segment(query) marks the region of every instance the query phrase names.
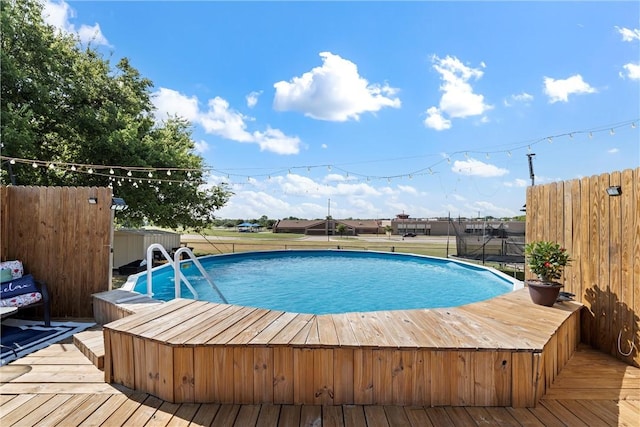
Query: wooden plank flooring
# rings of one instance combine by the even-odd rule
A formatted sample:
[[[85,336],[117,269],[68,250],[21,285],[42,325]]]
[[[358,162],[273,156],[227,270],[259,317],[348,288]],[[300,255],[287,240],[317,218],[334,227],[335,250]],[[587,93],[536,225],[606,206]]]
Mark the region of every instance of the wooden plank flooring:
[[[0,368],[0,426],[15,426],[239,426],[319,426],[327,427],[418,426],[422,427],[437,426],[630,426],[637,427],[640,419],[640,369],[626,365],[602,353],[581,346],[558,376],[548,392],[535,408],[386,406],[360,405],[325,406],[317,405],[254,405],[169,403],[145,393],[136,393],[123,387],[104,384],[102,371],[95,367],[71,342],[53,345]]]

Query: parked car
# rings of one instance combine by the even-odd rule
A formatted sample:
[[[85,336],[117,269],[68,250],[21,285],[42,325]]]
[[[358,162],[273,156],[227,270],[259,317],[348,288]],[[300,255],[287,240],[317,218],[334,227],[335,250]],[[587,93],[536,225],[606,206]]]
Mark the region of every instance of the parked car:
[[[416,234],[411,232],[407,233],[406,233],[402,236],[405,237],[416,237]]]

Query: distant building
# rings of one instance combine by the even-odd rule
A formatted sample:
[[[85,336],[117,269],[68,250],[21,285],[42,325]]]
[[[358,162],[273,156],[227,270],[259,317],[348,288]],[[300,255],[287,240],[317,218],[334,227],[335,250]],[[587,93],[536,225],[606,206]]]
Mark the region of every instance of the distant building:
[[[456,235],[452,224],[455,224],[458,231],[462,228],[465,233],[473,235],[492,234],[496,237],[505,237],[495,234],[508,232],[520,234],[524,234],[525,226],[525,221],[475,220],[458,218],[449,220],[448,218],[432,218],[426,219],[412,218],[407,214],[403,213],[390,220],[341,220],[337,219],[299,220],[291,220],[287,219],[277,221],[273,228],[273,233],[291,233],[309,235],[338,235],[337,228],[341,223],[346,226],[345,236],[353,236],[365,234],[384,234],[386,225],[391,225],[393,235],[403,235],[412,232],[418,236],[439,236]]]
[[[340,224],[344,225],[346,229],[343,234],[346,236],[353,236],[361,234],[379,234],[384,232],[379,220],[338,220],[334,219],[314,220],[294,220],[284,219],[275,223],[272,229],[274,233],[292,233],[310,235],[339,235],[337,229]]]

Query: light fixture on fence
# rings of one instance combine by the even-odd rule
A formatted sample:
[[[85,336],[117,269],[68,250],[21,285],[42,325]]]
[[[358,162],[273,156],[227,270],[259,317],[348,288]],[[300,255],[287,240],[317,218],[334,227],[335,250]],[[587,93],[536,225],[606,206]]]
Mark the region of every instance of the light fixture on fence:
[[[128,205],[126,203],[123,198],[112,197],[111,209],[117,211],[122,211],[126,209],[127,209]]]
[[[607,194],[610,196],[619,196],[622,194],[621,190],[621,186],[609,186],[606,190]]]
[[[88,203],[91,204],[97,204],[98,200],[97,197],[89,197],[88,199]]]

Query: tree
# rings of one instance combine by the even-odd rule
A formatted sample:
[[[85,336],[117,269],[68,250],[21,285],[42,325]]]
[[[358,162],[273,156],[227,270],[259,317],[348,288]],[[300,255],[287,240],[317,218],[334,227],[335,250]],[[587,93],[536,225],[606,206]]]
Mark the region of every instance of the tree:
[[[205,186],[206,170],[203,158],[195,153],[190,123],[177,118],[171,118],[162,123],[155,123],[150,97],[152,82],[144,77],[124,57],[114,67],[90,46],[82,47],[74,36],[62,34],[43,22],[41,4],[36,0],[8,0],[0,3],[2,32],[1,45],[1,90],[2,182],[12,181],[20,185],[111,186],[118,197],[124,198],[129,208],[117,217],[132,227],[148,223],[171,228],[205,228],[213,223],[213,213],[225,204],[231,194],[225,186]]]
[[[342,238],[345,232],[346,232],[347,228],[344,224],[338,224],[336,228],[336,230],[339,234]]]

